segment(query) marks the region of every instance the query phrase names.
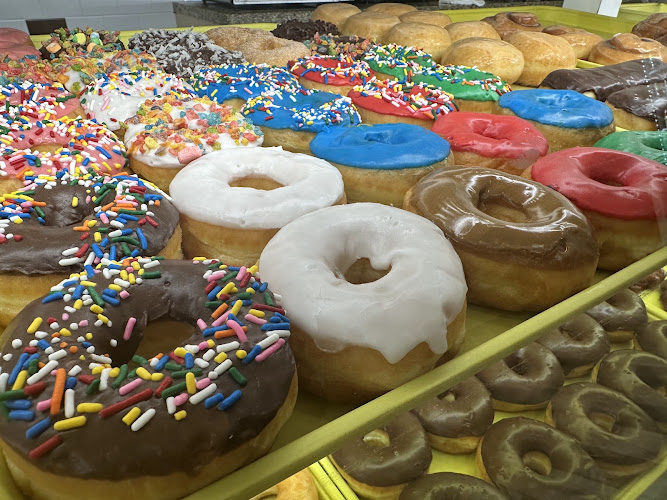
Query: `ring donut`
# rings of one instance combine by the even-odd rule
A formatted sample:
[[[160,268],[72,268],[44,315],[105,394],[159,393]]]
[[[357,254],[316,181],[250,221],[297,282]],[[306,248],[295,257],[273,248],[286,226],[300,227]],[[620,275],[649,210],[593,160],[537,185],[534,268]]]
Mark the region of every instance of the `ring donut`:
[[[634,337],[635,348],[654,354],[662,358],[667,360],[667,320],[653,321],[649,322],[638,330]]]
[[[648,317],[645,304],[641,298],[635,293],[628,289],[620,291],[601,303],[586,312],[590,316],[594,318],[606,331],[609,338],[612,342],[620,342],[631,340],[639,329],[646,325],[648,321]]]
[[[398,500],[432,500],[445,499],[468,500],[510,500],[507,496],[488,482],[469,475],[449,472],[439,472],[425,475],[408,484],[402,491]]]
[[[77,97],[58,84],[24,82],[0,87],[0,109],[4,109],[8,117],[24,111],[24,106],[30,107],[25,117],[30,117],[34,120],[70,118],[74,119],[85,116],[81,103]]]

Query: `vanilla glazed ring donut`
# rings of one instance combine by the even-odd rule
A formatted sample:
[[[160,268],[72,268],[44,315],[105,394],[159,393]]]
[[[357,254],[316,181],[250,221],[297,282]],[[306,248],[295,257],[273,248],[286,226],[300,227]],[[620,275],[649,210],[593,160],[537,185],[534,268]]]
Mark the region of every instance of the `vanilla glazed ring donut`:
[[[60,119],[64,117],[75,118],[83,117],[85,114],[77,97],[58,84],[50,84],[25,81],[0,87],[0,109],[4,110],[5,116],[11,116],[22,112],[24,104],[30,107],[26,116],[35,119]],[[18,110],[12,109],[16,107],[20,108]]]
[[[585,313],[594,318],[606,331],[609,338],[612,342],[620,342],[631,340],[636,332],[641,328],[646,325],[648,321],[648,317],[645,305],[642,299],[635,293],[628,289],[624,289],[617,293],[605,301],[597,305]]]
[[[62,500],[75,497],[108,499],[181,498],[264,454],[291,413],[296,397],[295,363],[285,338],[289,337],[289,320],[265,284],[255,277],[256,268],[232,269],[211,260],[184,261],[141,258],[105,263],[92,276],[75,274],[55,287],[52,293],[26,307],[4,332],[0,380],[0,398],[6,421],[0,428],[2,446],[12,477],[19,487],[35,497]],[[167,319],[181,323],[179,328],[158,327],[157,321]],[[195,332],[183,331],[182,323],[198,326]],[[78,306],[69,298],[77,294],[84,305]],[[118,306],[105,301],[102,297],[113,297]],[[103,441],[111,444],[100,451]]]
[[[429,221],[399,209],[373,203],[355,203],[324,208],[302,216],[281,229],[266,246],[260,258],[261,274],[282,297],[283,304],[292,314],[292,332],[291,345],[297,359],[301,386],[330,400],[369,400],[433,368],[440,357],[456,353],[464,338],[465,298],[466,286],[458,258],[441,231]],[[297,275],[288,271],[293,263],[300,271]],[[356,318],[354,327],[348,322],[351,317]]]
[[[445,499],[468,500],[509,500],[508,496],[487,482],[470,475],[448,472],[440,472],[425,475],[411,482],[402,490],[398,500],[440,500]]]
[[[634,340],[635,348],[644,351],[649,352],[667,360],[667,320],[651,321],[636,331]]]

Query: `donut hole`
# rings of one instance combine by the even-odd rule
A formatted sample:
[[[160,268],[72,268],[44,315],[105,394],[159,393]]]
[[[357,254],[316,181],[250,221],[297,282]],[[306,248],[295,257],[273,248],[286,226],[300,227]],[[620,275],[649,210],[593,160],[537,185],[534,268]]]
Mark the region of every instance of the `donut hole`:
[[[144,328],[141,340],[135,352],[138,355],[148,359],[153,357],[159,353],[167,354],[172,351],[177,347],[186,343],[185,341],[193,336],[195,332],[195,326],[186,323],[169,319],[150,321]]]
[[[391,268],[385,269],[375,269],[371,264],[369,259],[365,258],[361,258],[352,264],[343,274],[345,280],[354,285],[370,283],[379,280],[390,272]]]
[[[606,185],[615,187],[619,187],[625,185],[614,179],[604,178],[598,178],[592,177],[592,180],[599,183]]]
[[[452,392],[447,392],[437,396],[440,400],[445,402],[452,403],[456,401],[456,395]]]
[[[367,445],[378,448],[384,448],[390,446],[391,440],[387,432],[381,429],[376,429],[363,436],[363,440]]]
[[[552,468],[551,460],[548,455],[540,451],[533,450],[523,454],[522,459],[524,465],[540,475],[546,476],[550,475]]]
[[[285,186],[268,177],[262,176],[245,176],[228,182],[230,187],[241,187],[250,188],[258,190],[270,191]]]
[[[616,421],[615,417],[607,413],[601,412],[592,412],[587,416],[593,423],[605,431],[611,433],[613,430]]]
[[[488,216],[507,222],[514,223],[525,223],[530,221],[529,217],[521,208],[514,205],[512,201],[503,196],[495,195],[481,196],[479,197],[477,208]]]

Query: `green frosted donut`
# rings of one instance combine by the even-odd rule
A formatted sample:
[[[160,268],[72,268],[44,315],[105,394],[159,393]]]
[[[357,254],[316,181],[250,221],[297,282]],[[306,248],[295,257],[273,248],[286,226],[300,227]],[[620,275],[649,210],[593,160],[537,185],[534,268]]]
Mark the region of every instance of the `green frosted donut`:
[[[594,147],[598,147],[623,151],[635,154],[663,164],[667,165],[667,131],[622,131],[610,134],[597,142]]]
[[[498,77],[490,73],[481,71],[477,69],[463,66],[445,65],[437,65],[430,68],[425,68],[412,76],[411,81],[417,83],[423,83],[437,87],[451,94],[456,98],[460,99],[478,101],[497,101],[501,95],[510,91],[509,85]]]

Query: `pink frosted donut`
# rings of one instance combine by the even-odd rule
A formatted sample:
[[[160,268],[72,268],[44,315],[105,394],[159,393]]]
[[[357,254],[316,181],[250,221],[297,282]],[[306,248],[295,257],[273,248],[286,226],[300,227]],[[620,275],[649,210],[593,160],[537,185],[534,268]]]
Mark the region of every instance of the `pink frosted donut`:
[[[41,59],[41,53],[33,46],[20,43],[16,43],[6,40],[0,40],[0,55],[9,57],[12,59],[20,59],[26,56],[34,56]]]
[[[0,43],[5,41],[10,42],[13,44],[17,44],[28,45],[34,48],[30,35],[18,29],[12,28],[0,28]]]

